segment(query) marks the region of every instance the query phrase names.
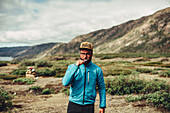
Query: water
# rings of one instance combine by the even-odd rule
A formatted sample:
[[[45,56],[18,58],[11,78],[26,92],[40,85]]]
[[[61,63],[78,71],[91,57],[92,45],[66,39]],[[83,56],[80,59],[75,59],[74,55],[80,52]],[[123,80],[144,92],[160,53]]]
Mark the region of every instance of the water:
[[[0,57],[0,61],[10,61],[14,58],[11,57]]]

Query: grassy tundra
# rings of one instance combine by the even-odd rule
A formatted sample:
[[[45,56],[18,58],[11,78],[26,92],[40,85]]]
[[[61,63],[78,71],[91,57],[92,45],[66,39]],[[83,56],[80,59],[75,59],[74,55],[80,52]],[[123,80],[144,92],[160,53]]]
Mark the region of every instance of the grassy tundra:
[[[104,75],[107,93],[107,113],[120,112],[166,112],[170,111],[170,91],[170,54],[153,54],[139,53],[131,54],[127,53],[125,54],[95,54],[93,58],[93,62],[101,67],[104,73]],[[24,60],[20,62],[0,62],[0,85],[0,111],[13,112],[50,112],[65,113],[67,108],[68,99],[69,91],[69,87],[63,87],[61,83],[62,78],[64,75],[68,65],[74,63],[79,58],[79,54],[73,54],[71,55],[62,55],[46,57],[45,59],[37,60]],[[28,66],[34,66],[36,70],[36,73],[39,78],[34,80],[25,78],[25,74]],[[98,107],[98,97],[95,104],[95,113],[97,113]]]

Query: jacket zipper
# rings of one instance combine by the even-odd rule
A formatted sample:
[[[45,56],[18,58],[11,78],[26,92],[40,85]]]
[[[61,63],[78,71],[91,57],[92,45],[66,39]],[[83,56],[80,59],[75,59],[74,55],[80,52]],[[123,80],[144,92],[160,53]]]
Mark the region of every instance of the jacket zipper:
[[[88,72],[88,85],[89,83],[89,70]]]
[[[86,65],[85,67],[85,75],[84,84],[84,88],[83,101],[83,105],[84,105],[85,93],[86,80]]]

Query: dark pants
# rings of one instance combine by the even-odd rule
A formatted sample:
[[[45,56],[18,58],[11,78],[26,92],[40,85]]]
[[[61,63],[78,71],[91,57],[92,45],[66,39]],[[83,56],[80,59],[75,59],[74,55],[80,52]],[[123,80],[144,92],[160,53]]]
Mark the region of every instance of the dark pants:
[[[94,104],[86,105],[79,105],[69,101],[67,112],[68,113],[94,113]]]

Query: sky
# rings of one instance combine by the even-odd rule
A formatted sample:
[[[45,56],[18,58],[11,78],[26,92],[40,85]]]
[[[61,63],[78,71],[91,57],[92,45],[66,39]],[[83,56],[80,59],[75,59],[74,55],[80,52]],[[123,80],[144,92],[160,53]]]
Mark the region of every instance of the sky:
[[[140,18],[143,16],[151,15],[152,14],[159,10],[166,8],[170,6],[170,0],[0,0],[0,47],[23,46],[28,46],[52,42],[63,42],[67,43],[77,36],[84,34],[90,33],[90,32],[102,29],[107,29],[111,27],[115,26],[128,21]]]

